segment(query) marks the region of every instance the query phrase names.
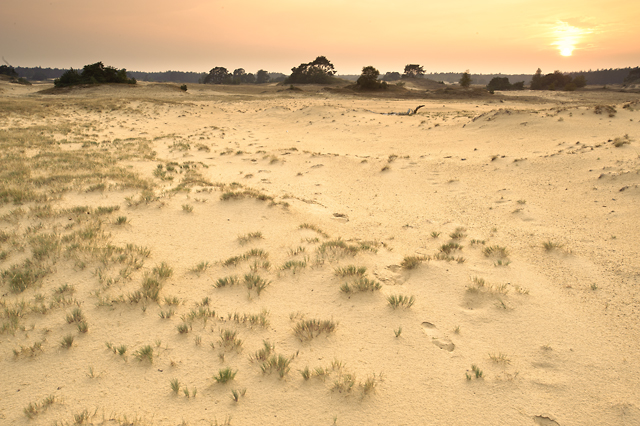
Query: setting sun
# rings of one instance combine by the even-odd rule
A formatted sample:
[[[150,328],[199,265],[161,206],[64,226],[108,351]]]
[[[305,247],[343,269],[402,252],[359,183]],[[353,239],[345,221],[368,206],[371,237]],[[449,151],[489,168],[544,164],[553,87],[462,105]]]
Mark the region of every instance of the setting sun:
[[[560,54],[563,56],[571,56],[574,49],[574,47],[572,46],[563,46],[565,47],[560,47]]]
[[[556,47],[559,51],[561,55],[565,57],[572,56],[573,52],[578,44],[584,41],[585,36],[594,32],[589,28],[581,28],[562,21],[558,21],[557,25],[554,27],[553,36],[555,40],[551,45]]]

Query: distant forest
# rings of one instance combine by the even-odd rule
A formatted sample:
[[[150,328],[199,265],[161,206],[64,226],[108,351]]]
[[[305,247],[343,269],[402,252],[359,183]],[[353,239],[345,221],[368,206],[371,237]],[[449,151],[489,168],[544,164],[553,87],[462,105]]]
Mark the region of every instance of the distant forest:
[[[185,72],[179,71],[149,72],[127,71],[128,77],[139,81],[158,82],[191,83],[197,83],[202,82],[207,73]],[[620,69],[609,69],[572,72],[566,73],[571,76],[584,75],[588,85],[622,84],[633,68],[628,67]],[[32,81],[39,81],[60,78],[68,69],[32,67],[14,67],[19,76]],[[534,73],[530,74],[471,74],[472,84],[487,84],[495,77],[508,77],[510,82],[524,81],[525,85],[529,85]],[[428,73],[423,76],[436,81],[454,83],[459,82],[463,73],[447,72],[449,73]],[[269,73],[270,81],[282,81],[286,75],[281,73]],[[360,75],[336,75],[336,77],[356,81]],[[555,70],[543,70],[544,73],[550,73]]]
[[[157,82],[190,83],[201,83],[208,73],[185,72],[179,71],[151,72],[127,71],[128,78],[134,78],[138,81]],[[41,81],[60,78],[69,69],[32,67],[14,67],[15,71],[17,72],[19,77],[23,77],[31,81]],[[270,81],[282,81],[287,75],[280,73],[269,73]]]

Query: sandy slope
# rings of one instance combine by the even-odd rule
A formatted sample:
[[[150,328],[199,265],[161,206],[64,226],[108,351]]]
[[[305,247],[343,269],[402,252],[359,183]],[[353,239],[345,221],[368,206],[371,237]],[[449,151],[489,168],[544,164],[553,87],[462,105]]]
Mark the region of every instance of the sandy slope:
[[[81,185],[54,203],[54,207],[119,205],[121,209],[102,225],[116,247],[132,243],[151,250],[142,269],[108,287],[98,280],[99,261],[91,259],[82,271],[62,256],[38,285],[19,294],[10,293],[6,277],[1,296],[5,307],[43,294],[48,302],[60,284],[70,283],[91,328],[85,335],[64,320],[73,306],[23,315],[17,332],[0,334],[1,372],[6,384],[0,392],[0,419],[7,424],[74,423],[74,416],[86,409],[92,416],[84,423],[127,424],[125,420],[159,425],[230,423],[234,425],[413,425],[417,424],[494,425],[631,425],[640,423],[640,335],[637,322],[640,318],[640,108],[622,108],[638,94],[607,92],[501,94],[492,100],[420,100],[426,106],[415,116],[384,115],[417,107],[416,100],[374,99],[333,94],[314,88],[302,93],[283,92],[276,86],[260,89],[191,86],[185,94],[172,85],[143,84],[133,88],[98,87],[54,95],[39,94],[40,87],[2,85],[1,129],[64,125],[76,130],[56,136],[64,150],[119,150],[118,140],[148,141],[156,156],[123,158],[120,162],[155,183],[156,201],[129,206],[139,191],[85,192]],[[154,178],[154,169],[171,163],[188,164],[209,183],[239,183],[274,197],[275,205],[252,198],[222,201],[220,189],[203,184],[192,186],[190,192],[172,192],[186,172],[179,167],[172,181]],[[241,286],[214,288],[218,278],[249,273],[250,260],[228,268],[221,262],[254,248],[266,250],[271,267],[256,272],[272,283],[259,295]],[[162,287],[160,302],[115,302],[141,287],[143,274],[164,261],[174,270]],[[334,269],[348,265],[367,266],[367,276],[383,285],[379,291],[346,295],[339,288],[346,280],[335,276]],[[462,262],[431,259],[410,270],[400,266],[407,255],[436,255],[458,227],[465,228],[461,251],[452,254]],[[265,340],[274,344],[276,353],[292,358],[288,375],[264,374],[252,357]],[[300,317],[336,321],[336,332],[302,342],[291,331]],[[373,241],[376,251],[319,256],[320,244],[339,238],[350,244]],[[177,333],[182,318],[207,296],[215,318],[192,320],[189,334]],[[23,235],[40,220],[27,214],[21,221],[0,221],[0,230]],[[268,327],[250,326],[233,321],[229,314],[256,314],[268,310]],[[220,329],[236,330],[243,343],[241,350],[225,350],[219,343]],[[28,419],[22,409],[52,394],[57,398],[50,408]],[[399,294],[416,297],[410,309],[392,309],[385,298]],[[43,350],[35,356],[14,356],[14,350],[44,338]],[[175,378],[198,393],[194,399],[172,393],[169,381]],[[306,367],[333,370],[328,378],[303,379],[299,371]],[[212,378],[225,366],[238,371],[235,379],[223,386]],[[28,247],[0,261],[1,271],[29,256]],[[138,361],[132,353],[147,344],[155,348],[153,362]],[[355,373],[356,382],[350,393],[337,391],[334,382]],[[509,250],[503,266],[482,250],[498,246]],[[168,308],[164,296],[181,299],[171,319],[159,318]],[[296,271],[280,270],[285,261],[306,259],[307,266]],[[616,105],[614,117],[594,114],[594,105]],[[127,358],[112,353],[104,342],[128,345]],[[264,237],[241,246],[237,236],[260,231]],[[376,391],[364,396],[360,383],[375,376]],[[59,342],[67,332],[77,336],[71,349],[60,348]],[[231,399],[231,389],[247,390],[237,403]],[[120,214],[129,218],[126,227],[111,224]],[[210,267],[199,275],[191,270],[206,260]],[[10,203],[0,206],[0,217],[18,207]],[[632,141],[616,148],[612,140],[626,136]],[[316,225],[325,235],[299,226]],[[545,241],[562,247],[545,251]],[[116,265],[104,269],[117,278]],[[471,365],[483,371],[477,379]]]

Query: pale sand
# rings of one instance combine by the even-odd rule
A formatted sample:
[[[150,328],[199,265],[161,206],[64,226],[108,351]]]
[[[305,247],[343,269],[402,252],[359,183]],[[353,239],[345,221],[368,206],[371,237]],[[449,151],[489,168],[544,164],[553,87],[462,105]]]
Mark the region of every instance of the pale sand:
[[[36,92],[50,85],[18,86],[2,81],[0,128],[67,125],[71,133],[54,135],[65,143],[50,149],[116,152],[114,140],[148,141],[157,157],[121,159],[133,171],[155,182],[159,200],[130,207],[124,198],[138,199],[140,190],[85,191],[81,185],[51,204],[56,209],[73,206],[120,206],[120,210],[103,218],[110,244],[147,246],[151,253],[141,269],[109,286],[99,282],[100,260],[90,259],[83,271],[62,255],[40,284],[16,295],[2,282],[2,302],[6,308],[43,294],[48,305],[61,284],[71,283],[90,328],[85,335],[64,320],[73,306],[23,315],[18,331],[0,334],[1,367],[0,422],[4,424],[74,424],[74,416],[87,410],[92,424],[175,424],[290,425],[640,425],[640,225],[640,106],[622,108],[639,94],[608,92],[546,93],[507,93],[496,99],[434,100],[375,99],[335,94],[309,87],[305,93],[279,92],[276,86],[254,88],[190,85],[186,94],[173,85],[140,83],[137,87],[96,87],[51,96]],[[209,183],[238,183],[275,197],[276,205],[250,198],[222,202],[220,189],[195,184],[189,192],[171,192],[185,173],[165,182],[152,175],[158,164],[194,162],[197,170]],[[24,243],[22,250],[1,242],[0,250],[12,250],[0,266],[3,271],[31,256],[26,228],[40,223],[64,235],[67,218],[41,219],[27,213],[37,204],[7,204],[0,206],[0,217],[22,206],[26,213],[19,221],[0,220],[0,230],[18,235]],[[265,249],[272,268],[257,273],[272,282],[259,296],[240,285],[217,289],[213,285],[220,277],[248,274],[251,261],[227,268],[220,262],[254,248]],[[97,294],[111,301],[140,289],[144,274],[164,261],[174,270],[160,291],[161,302],[119,303],[99,307]],[[367,266],[367,276],[383,285],[379,291],[344,295],[334,268],[347,265]],[[405,256],[436,255],[457,227],[467,228],[459,242],[464,263],[432,259],[409,271],[400,266]],[[275,345],[275,353],[294,357],[286,377],[265,373],[251,358],[265,340]],[[351,245],[363,240],[378,242],[377,250],[317,261],[319,244],[339,238]],[[296,314],[338,323],[335,332],[303,343],[293,335]],[[190,333],[179,334],[176,326],[206,296],[216,318],[192,321]],[[269,327],[238,325],[228,314],[255,314],[268,310]],[[223,350],[218,342],[220,329],[237,330],[243,350]],[[303,379],[299,369],[329,368],[336,359],[345,365],[325,378]],[[392,309],[385,298],[398,294],[416,297],[410,309]],[[23,409],[51,395],[57,400],[29,420]],[[507,247],[506,267],[483,254],[484,247]],[[335,381],[349,373],[357,377],[351,393],[332,390]],[[181,299],[171,319],[160,319],[165,296]],[[133,352],[147,344],[155,347],[153,363],[137,361]],[[197,391],[195,399],[171,392],[172,378]],[[235,379],[223,385],[212,379],[225,366],[238,371]],[[14,356],[14,350],[44,339],[41,352]],[[278,270],[287,260],[307,260],[307,267],[295,272]],[[596,104],[616,105],[615,117],[593,114]],[[128,345],[127,359],[108,350],[104,342]],[[241,246],[237,236],[259,231],[264,236]],[[377,387],[365,396],[360,384],[375,374]],[[381,115],[417,107],[426,104],[415,116]],[[76,336],[72,348],[60,348],[61,337],[70,333]],[[616,148],[611,141],[627,134],[631,143]],[[211,265],[201,275],[190,271],[204,260]],[[231,399],[231,389],[247,390],[237,403]],[[120,266],[111,264],[104,271],[117,279]],[[299,225],[312,224],[327,233],[329,238]],[[542,245],[548,240],[563,246],[547,252]],[[473,292],[474,278],[485,279],[486,286]],[[110,223],[124,215],[130,223],[121,227]],[[477,365],[484,375],[477,379],[470,366]],[[291,252],[300,246],[306,251],[293,257]],[[88,139],[99,143],[81,147]]]

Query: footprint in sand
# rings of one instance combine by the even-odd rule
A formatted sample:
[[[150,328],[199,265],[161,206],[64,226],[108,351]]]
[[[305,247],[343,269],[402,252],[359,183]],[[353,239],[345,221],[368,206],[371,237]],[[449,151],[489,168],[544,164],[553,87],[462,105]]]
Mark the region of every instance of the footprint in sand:
[[[421,325],[424,333],[432,338],[432,343],[438,347],[447,351],[451,352],[456,348],[453,342],[441,332],[438,330],[434,324],[427,322],[423,322]]]

